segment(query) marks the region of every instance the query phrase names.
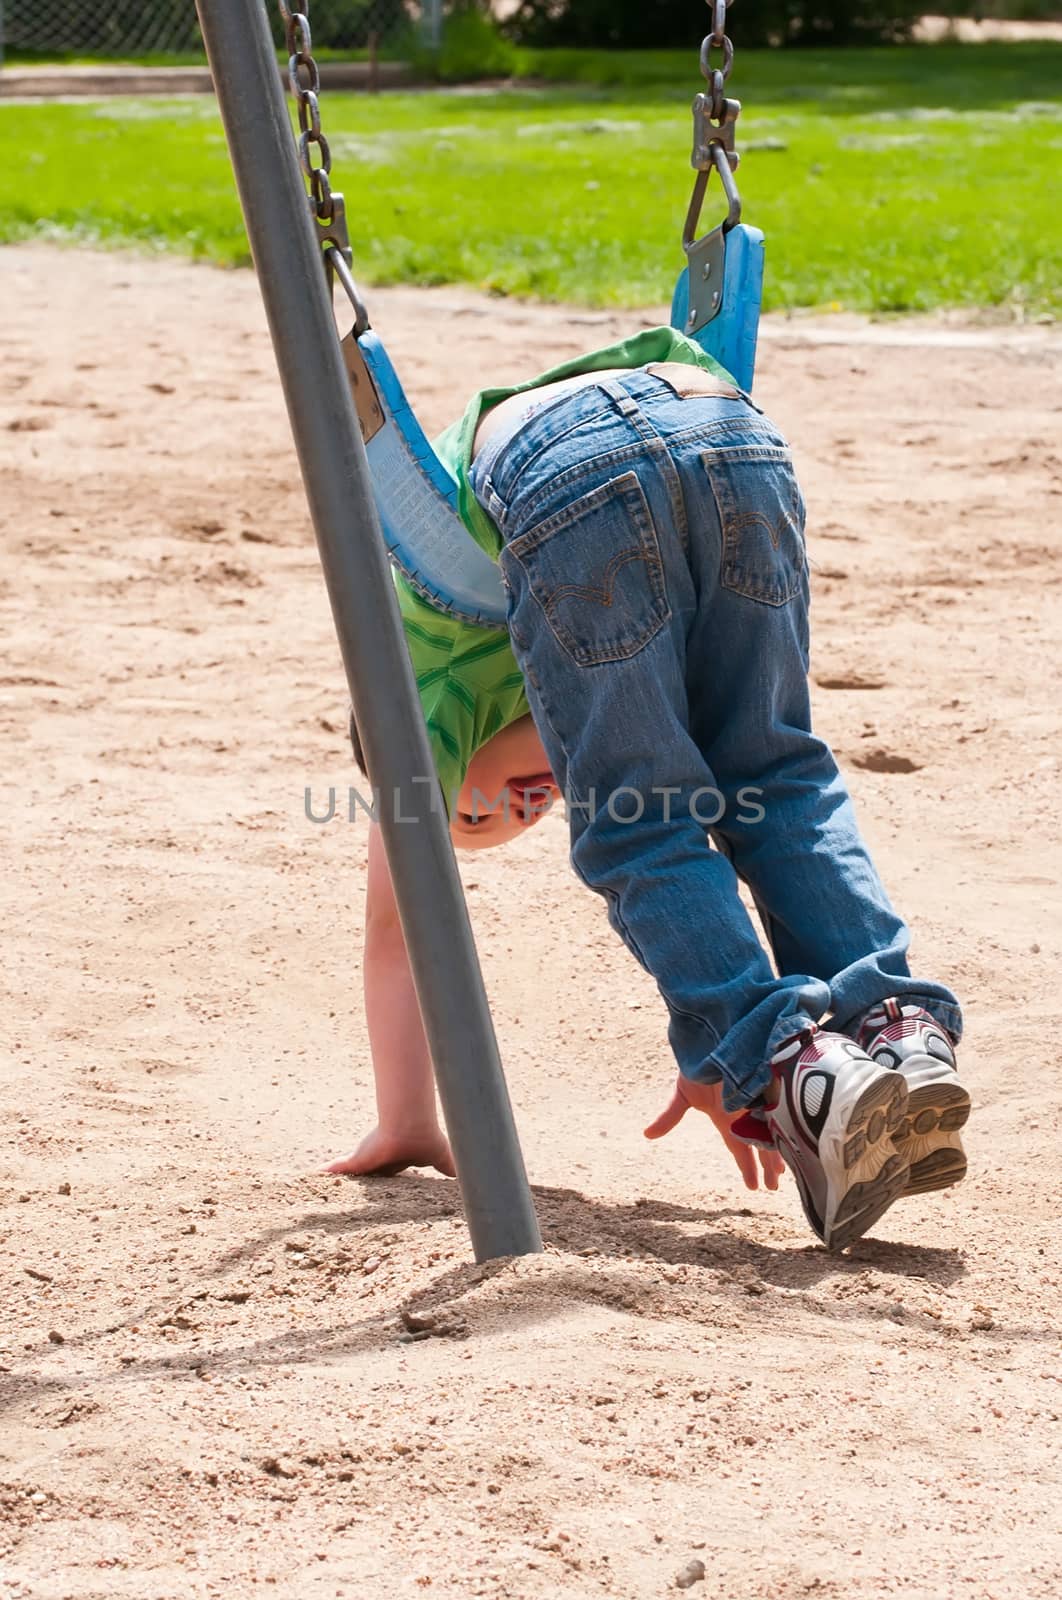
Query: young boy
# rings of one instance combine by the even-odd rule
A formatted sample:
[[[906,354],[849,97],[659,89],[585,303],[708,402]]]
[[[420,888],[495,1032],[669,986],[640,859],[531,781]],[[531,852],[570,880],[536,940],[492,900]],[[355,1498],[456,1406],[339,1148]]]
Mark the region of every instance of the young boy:
[[[670,328],[659,328],[560,367],[521,387],[480,393],[437,447],[456,475],[466,528],[499,562],[509,600],[508,633],[468,627],[426,604],[399,578],[400,605],[455,846],[500,845],[534,824],[557,795],[565,796],[574,871],[607,902],[610,923],[661,988],[680,1077],[670,1105],[646,1133],[661,1136],[691,1107],[706,1111],[724,1135],[750,1188],[756,1186],[755,1145],[766,1187],[776,1188],[782,1159],[794,1174],[811,1227],[836,1250],[866,1232],[898,1197],[957,1183],[967,1168],[959,1136],[971,1103],[954,1070],[961,1011],[949,989],[909,974],[907,929],[890,904],[861,839],[848,795],[829,749],[812,733],[808,689],[808,586],[803,503],[784,438],[709,356]],[[413,1164],[453,1171],[448,1146],[437,1122],[431,1069],[378,830],[369,848],[365,983],[379,1125],[333,1172],[392,1172]],[[738,894],[739,879],[750,887],[775,961],[773,970]]]

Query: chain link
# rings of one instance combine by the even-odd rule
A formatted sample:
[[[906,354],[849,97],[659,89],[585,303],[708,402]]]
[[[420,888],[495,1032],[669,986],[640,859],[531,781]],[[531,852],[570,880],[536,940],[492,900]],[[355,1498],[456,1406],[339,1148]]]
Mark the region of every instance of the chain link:
[[[307,11],[293,11],[285,0],[278,0],[279,12],[284,26],[290,88],[296,102],[299,126],[298,151],[301,168],[309,187],[308,201],[318,224],[326,269],[330,287],[337,276],[356,313],[355,336],[370,326],[365,306],[350,270],[352,258],[343,197],[331,184],[331,147],[322,127],[319,97],[321,86],[320,71],[312,52],[312,34]]]
[[[312,51],[312,34],[308,16],[303,12],[291,10],[285,0],[278,0],[289,60],[289,82],[297,105],[300,134],[298,144],[301,167],[309,185],[310,196],[318,222],[327,225],[334,223],[336,213],[335,200],[330,184],[331,153],[328,141],[322,130],[318,93],[320,89],[320,72]]]
[[[732,174],[740,162],[735,146],[735,125],[741,109],[739,100],[728,98],[725,91],[734,63],[734,47],[725,30],[728,10],[733,0],[707,0],[711,15],[711,32],[702,40],[699,65],[710,92],[698,94],[694,102],[694,147],[691,165],[701,174],[722,169],[721,164],[724,160]],[[713,64],[713,51],[722,51],[721,64]]]
[[[707,0],[711,15],[711,31],[702,41],[699,60],[709,93],[698,93],[693,102],[694,139],[691,163],[697,175],[683,230],[683,245],[690,262],[691,286],[693,279],[694,253],[698,253],[699,273],[707,281],[712,268],[710,252],[719,229],[713,230],[698,241],[696,235],[711,174],[717,173],[727,204],[727,215],[720,229],[723,235],[740,222],[742,206],[734,175],[740,161],[735,145],[735,126],[742,107],[739,100],[726,97],[726,85],[734,64],[734,47],[726,32],[727,11],[733,0]],[[704,324],[719,306],[719,291],[711,291],[711,311],[699,304],[695,293],[691,295],[688,329]],[[719,66],[713,63],[713,52],[722,52]]]
[[[734,61],[734,46],[726,32],[726,15],[732,0],[707,0],[712,12],[712,29],[702,42],[700,58],[701,71],[711,91],[711,115],[714,121],[724,122],[726,113],[725,85],[730,76]],[[720,66],[713,65],[711,53],[716,50],[723,52]]]

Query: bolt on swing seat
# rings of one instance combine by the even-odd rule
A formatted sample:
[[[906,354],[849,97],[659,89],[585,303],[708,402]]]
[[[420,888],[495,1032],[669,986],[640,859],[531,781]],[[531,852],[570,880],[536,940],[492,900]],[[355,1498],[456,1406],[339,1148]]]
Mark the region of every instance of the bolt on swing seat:
[[[692,265],[683,270],[676,285],[671,308],[671,325],[692,339],[730,374],[739,389],[746,393],[751,391],[754,373],[764,271],[764,236],[761,230],[741,222],[722,238],[723,260],[717,275],[717,286],[721,278],[718,309],[707,323],[700,322],[690,301],[691,273],[697,269]]]
[[[722,98],[721,89],[732,58],[732,45],[724,51],[725,73],[713,73],[707,56],[714,39],[708,38],[702,48],[702,66],[710,83],[716,77],[712,95],[698,94],[694,102],[694,142],[691,164],[698,173],[684,227],[682,240],[688,263],[678,279],[671,306],[671,325],[687,335],[724,367],[744,393],[752,391],[764,275],[764,236],[762,231],[741,222],[742,206],[734,175],[738,162],[733,133],[741,102]],[[698,240],[696,232],[711,172],[717,171],[729,209],[723,221]]]
[[[342,253],[334,250],[328,257],[358,314],[354,329],[342,342],[370,466],[377,509],[390,558],[411,586],[437,608],[473,626],[504,627],[507,615],[507,601],[497,563],[471,538],[458,512],[457,483],[422,430],[380,337],[372,329]],[[741,223],[741,203],[732,171],[737,165],[733,129],[741,104],[720,94],[733,52],[728,39],[725,70],[711,74],[707,51],[721,42],[712,35],[702,46],[702,67],[709,82],[715,79],[712,96],[699,94],[694,101],[694,147],[692,164],[698,173],[682,239],[688,263],[679,278],[672,302],[671,323],[721,364],[742,391],[749,392],[753,380],[763,280],[764,237],[761,231]],[[726,220],[698,240],[694,237],[711,171],[718,171],[729,206]]]

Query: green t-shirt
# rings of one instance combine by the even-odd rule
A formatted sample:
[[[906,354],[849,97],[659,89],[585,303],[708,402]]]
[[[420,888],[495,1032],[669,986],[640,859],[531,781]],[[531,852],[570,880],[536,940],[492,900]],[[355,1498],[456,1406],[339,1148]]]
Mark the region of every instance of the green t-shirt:
[[[460,622],[432,606],[396,571],[395,578],[401,614],[432,750],[447,809],[450,813],[473,756],[491,737],[529,712],[523,684],[505,629],[489,629]],[[676,362],[698,366],[730,382],[729,375],[694,343],[668,326],[645,330],[625,341],[566,362],[524,384],[481,391],[473,398],[461,418],[435,441],[436,452],[457,480],[459,513],[471,535],[493,559],[497,559],[503,542],[496,526],[477,501],[468,481],[476,431],[483,413],[509,397],[562,379],[611,368],[633,369],[655,363]]]

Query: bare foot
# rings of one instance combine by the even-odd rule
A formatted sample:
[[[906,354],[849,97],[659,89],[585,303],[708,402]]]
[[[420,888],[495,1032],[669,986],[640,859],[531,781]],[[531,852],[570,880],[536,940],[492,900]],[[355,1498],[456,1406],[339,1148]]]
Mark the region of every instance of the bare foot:
[[[451,1150],[445,1135],[438,1129],[420,1134],[387,1134],[377,1127],[366,1136],[351,1154],[328,1165],[322,1170],[335,1175],[371,1175],[392,1176],[410,1167],[432,1167],[447,1176],[456,1176]]]

